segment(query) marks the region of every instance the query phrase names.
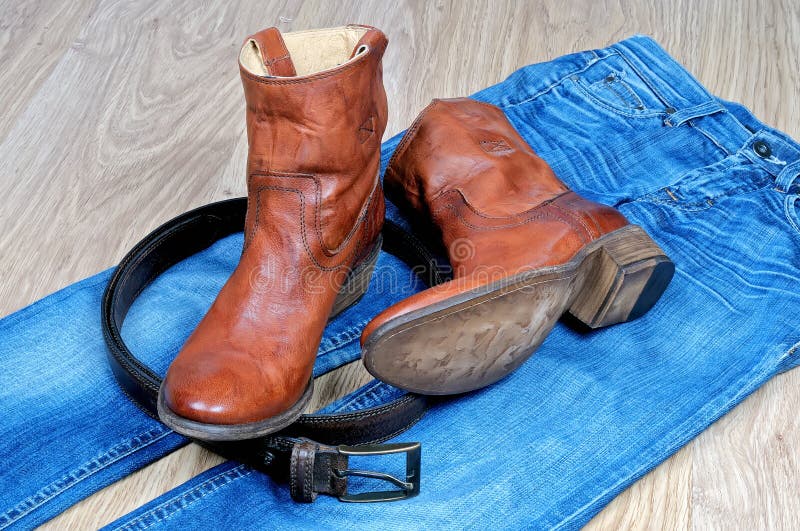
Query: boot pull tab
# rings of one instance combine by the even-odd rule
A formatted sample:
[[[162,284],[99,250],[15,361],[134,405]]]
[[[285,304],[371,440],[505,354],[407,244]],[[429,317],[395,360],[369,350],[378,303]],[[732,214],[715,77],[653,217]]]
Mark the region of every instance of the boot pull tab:
[[[263,62],[268,74],[273,76],[290,77],[296,76],[296,71],[290,55],[280,32],[277,28],[271,27],[256,33],[249,38],[255,42],[260,51]]]
[[[377,53],[378,57],[382,56],[388,41],[384,33],[379,30],[371,27],[361,38],[357,43],[350,57],[350,59],[360,54],[366,49],[372,49]]]

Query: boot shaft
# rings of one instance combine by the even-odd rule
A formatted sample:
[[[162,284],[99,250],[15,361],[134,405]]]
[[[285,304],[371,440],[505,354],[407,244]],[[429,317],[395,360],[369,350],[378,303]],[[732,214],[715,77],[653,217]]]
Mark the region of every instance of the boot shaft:
[[[507,120],[500,108],[474,100],[462,99],[435,100],[422,112],[399,145],[389,164],[386,174],[386,186],[399,188],[391,191],[405,195],[415,209],[424,211],[443,194],[456,191],[468,203],[484,214],[495,216],[511,216],[528,210],[569,189],[554,174],[547,163],[535,154]],[[407,149],[413,139],[413,149]]]
[[[266,186],[297,187],[297,177],[313,182],[315,189],[307,196],[314,204],[320,242],[324,249],[335,250],[348,238],[375,188],[380,165],[380,144],[387,120],[387,103],[382,76],[382,57],[387,44],[386,36],[374,27],[352,25],[344,27],[295,32],[282,35],[276,28],[269,28],[247,38],[242,46],[239,61],[247,108],[248,162],[248,193],[251,197]],[[248,214],[248,229],[254,221],[254,216]],[[280,216],[272,216],[273,223]]]
[[[382,58],[387,42],[385,35],[376,29],[365,26],[348,26],[282,34],[274,27],[249,36],[241,49],[239,62],[247,107],[247,130],[249,146],[248,173],[265,170],[286,171],[319,175],[333,174],[356,179],[363,171],[366,163],[377,172],[375,152],[379,145],[387,122],[387,103],[382,77]]]
[[[615,209],[589,201],[577,195],[558,179],[548,164],[535,154],[498,107],[470,99],[434,100],[420,115],[401,141],[387,168],[384,183],[388,196],[401,206],[405,206],[428,226],[433,225],[447,251],[456,276],[470,275],[490,264],[499,276],[507,276],[523,269],[559,264],[568,260],[587,243],[628,223]]]

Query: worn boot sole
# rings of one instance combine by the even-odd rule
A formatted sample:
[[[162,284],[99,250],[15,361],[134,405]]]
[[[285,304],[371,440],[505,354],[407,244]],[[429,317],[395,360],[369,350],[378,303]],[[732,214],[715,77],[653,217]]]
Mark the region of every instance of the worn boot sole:
[[[241,424],[213,424],[200,422],[178,415],[166,405],[162,386],[159,390],[157,409],[160,420],[174,431],[191,438],[210,441],[241,440],[256,438],[278,431],[292,424],[305,410],[313,395],[313,376],[311,377],[301,398],[290,408],[278,415],[256,422]],[[379,236],[370,255],[351,271],[341,289],[329,317],[331,319],[360,300],[368,289],[370,279],[379,255],[382,243],[382,236]]]
[[[589,327],[598,328],[635,319],[647,312],[658,300],[674,275],[674,265],[653,240],[639,226],[629,225],[606,235],[586,246],[566,264],[527,271],[459,294],[426,307],[399,316],[383,324],[368,337],[362,349],[364,365],[373,376],[394,386],[420,394],[445,395],[467,392],[492,384],[512,372],[534,353],[561,316],[567,312]]]

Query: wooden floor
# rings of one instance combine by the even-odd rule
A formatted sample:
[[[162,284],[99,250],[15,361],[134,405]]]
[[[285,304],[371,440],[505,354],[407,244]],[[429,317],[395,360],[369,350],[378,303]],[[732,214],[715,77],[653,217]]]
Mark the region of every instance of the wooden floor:
[[[637,32],[651,34],[717,95],[747,104],[761,119],[800,139],[800,2],[796,0],[710,1],[685,0],[633,1],[608,0],[512,2],[422,1],[248,1],[200,2],[81,0],[3,1],[0,8],[0,313],[5,315],[53,291],[117,263],[127,248],[164,220],[198,205],[244,193],[245,133],[243,100],[235,58],[245,35],[271,24],[286,30],[364,22],[386,29],[390,42],[384,65],[390,105],[388,136],[402,130],[431,98],[465,95],[499,81],[519,67],[583,49],[602,47]],[[652,473],[621,495],[591,523],[593,528],[758,529],[800,529],[800,371],[779,376]],[[112,520],[220,461],[194,444],[87,499],[46,525],[51,529],[95,527]],[[360,368],[351,365],[343,378],[328,383],[328,396],[361,380]]]

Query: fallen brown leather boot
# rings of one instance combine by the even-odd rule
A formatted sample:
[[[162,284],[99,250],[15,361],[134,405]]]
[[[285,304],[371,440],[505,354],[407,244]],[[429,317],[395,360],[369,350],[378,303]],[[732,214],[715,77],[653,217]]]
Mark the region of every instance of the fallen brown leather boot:
[[[419,293],[385,310],[370,322],[362,334],[363,361],[372,375],[397,387],[424,394],[451,394],[469,391],[491,384],[513,371],[536,350],[561,315],[568,312],[593,329],[638,318],[654,305],[672,278],[674,265],[640,227],[630,224],[618,210],[586,200],[567,188],[528,146],[497,107],[469,99],[436,100],[424,110],[400,142],[383,179],[388,197],[417,220],[416,226],[436,226],[453,268],[452,280]]]
[[[159,393],[159,415],[164,422],[178,432],[203,440],[250,439],[285,427],[301,414],[312,395],[312,368],[327,320],[358,300],[365,291],[380,248],[384,205],[379,179],[380,145],[387,118],[387,102],[383,85],[381,60],[388,40],[382,32],[364,25],[283,34],[273,27],[247,38],[238,57],[247,106],[248,162],[248,204],[243,252],[238,266],[199,325],[171,365]]]

